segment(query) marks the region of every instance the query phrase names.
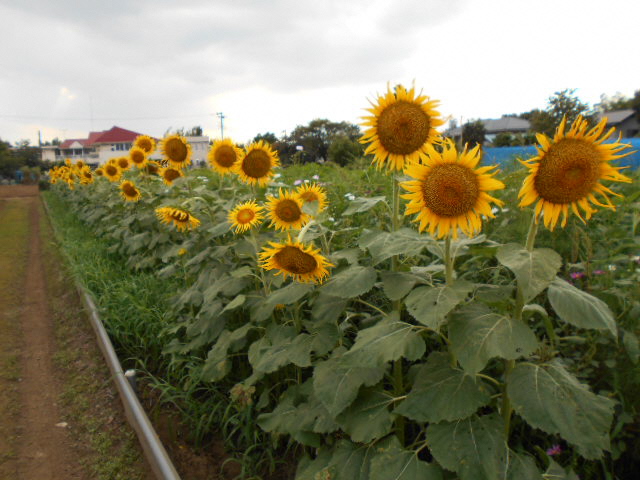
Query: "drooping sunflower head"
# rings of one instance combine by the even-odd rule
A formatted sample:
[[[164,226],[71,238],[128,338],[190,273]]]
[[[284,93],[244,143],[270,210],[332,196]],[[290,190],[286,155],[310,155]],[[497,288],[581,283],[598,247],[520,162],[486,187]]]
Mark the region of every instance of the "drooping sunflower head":
[[[151,175],[159,174],[161,169],[161,167],[159,163],[155,161],[151,160],[149,160],[143,168],[143,171],[148,174]]]
[[[115,162],[113,163],[108,163],[103,167],[104,175],[109,181],[114,182],[118,181],[122,175],[122,171]]]
[[[444,123],[435,109],[439,103],[421,94],[415,94],[415,86],[408,90],[401,85],[397,85],[393,91],[389,86],[386,94],[378,97],[376,104],[372,103],[372,108],[366,110],[373,115],[364,117],[363,126],[368,127],[359,142],[371,144],[365,150],[366,154],[374,154],[374,162],[378,168],[386,167],[391,171],[402,170],[407,162],[416,161],[426,150],[426,146],[439,140],[439,135],[435,128]]]
[[[210,150],[207,157],[210,166],[216,171],[222,175],[224,175],[232,172],[232,168],[234,164],[242,159],[243,154],[242,150],[235,145],[230,139],[216,140]]]
[[[156,215],[160,221],[166,224],[172,224],[180,231],[186,231],[194,229],[200,225],[200,221],[195,217],[191,215],[188,211],[182,209],[171,207],[161,207],[156,209]]]
[[[301,200],[303,204],[313,202],[317,202],[317,211],[318,213],[322,211],[326,208],[327,204],[327,197],[326,193],[323,188],[314,183],[312,184],[303,183],[296,189],[296,193],[297,197]]]
[[[582,210],[587,220],[597,211],[591,204],[616,210],[608,195],[620,196],[599,182],[606,180],[625,182],[632,182],[630,178],[620,173],[623,167],[614,167],[609,163],[633,153],[627,144],[620,143],[620,136],[617,141],[604,143],[614,132],[614,127],[605,132],[607,121],[606,118],[589,130],[587,120],[579,116],[566,133],[566,116],[558,127],[552,140],[543,134],[538,134],[537,156],[522,162],[529,170],[518,196],[521,200],[519,206],[525,207],[537,201],[535,208],[536,222],[542,212],[545,227],[553,231],[562,213],[561,227],[566,226],[569,209],[584,222],[579,206]],[[604,203],[597,198],[596,193],[600,196]]]
[[[300,242],[293,241],[289,238],[285,243],[269,242],[270,247],[265,247],[259,256],[261,268],[268,270],[277,269],[276,275],[281,274],[285,277],[290,276],[296,281],[304,283],[322,283],[329,274],[327,267],[334,267],[325,257],[321,255],[319,249],[314,249],[312,245],[306,246]]]
[[[127,170],[131,167],[131,163],[128,157],[117,157],[116,162],[117,166],[123,171]]]
[[[191,163],[191,146],[186,139],[186,138],[178,134],[174,134],[166,137],[162,140],[161,147],[163,154],[173,167],[181,169],[187,166]]]
[[[137,202],[141,197],[141,193],[132,181],[125,180],[120,185],[121,194],[125,201]]]
[[[141,149],[148,155],[152,154],[156,148],[156,144],[155,140],[151,137],[146,135],[139,135],[135,140],[133,146]]]
[[[256,201],[252,200],[247,202],[236,205],[230,212],[228,216],[228,220],[232,229],[235,228],[235,232],[236,234],[244,232],[260,224],[263,219],[262,211],[263,207],[257,205]]]
[[[279,230],[284,231],[290,229],[299,229],[310,220],[310,216],[302,211],[302,202],[297,195],[290,192],[284,192],[280,189],[278,197],[272,196],[268,198],[266,207],[272,226]]]
[[[135,166],[140,169],[146,165],[147,161],[147,154],[142,148],[134,146],[130,149],[129,154],[129,158],[131,162]]]
[[[279,166],[279,160],[277,152],[267,143],[262,141],[258,141],[248,146],[244,156],[233,165],[232,171],[240,176],[241,180],[246,183],[262,186],[266,185],[274,174],[274,167]]]
[[[181,170],[171,167],[167,167],[165,168],[161,168],[159,173],[163,180],[166,185],[171,186],[175,180],[179,178],[184,176]]]
[[[415,162],[407,165],[405,173],[414,179],[400,183],[401,187],[410,192],[401,196],[409,201],[404,215],[418,214],[413,221],[419,222],[419,232],[428,229],[430,234],[440,238],[451,235],[454,239],[458,237],[458,229],[470,237],[478,233],[482,228],[481,215],[493,218],[491,202],[503,206],[503,202],[491,196],[487,192],[504,188],[504,184],[492,177],[496,172],[491,172],[496,166],[476,168],[481,158],[479,147],[458,152],[453,142],[445,139],[439,152],[430,144],[421,162]]]

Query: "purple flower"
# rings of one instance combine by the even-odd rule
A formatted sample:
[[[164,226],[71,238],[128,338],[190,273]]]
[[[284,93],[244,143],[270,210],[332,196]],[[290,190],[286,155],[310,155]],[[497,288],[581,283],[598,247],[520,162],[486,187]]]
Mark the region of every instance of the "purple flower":
[[[294,181],[294,186],[297,186],[303,183],[304,182],[300,179],[298,179]]]
[[[575,280],[578,279],[585,277],[585,273],[583,272],[572,272],[571,274],[570,272],[570,277]]]
[[[592,274],[597,275],[604,275],[606,272],[603,270],[596,270],[592,272],[594,273]]]
[[[558,444],[554,444],[552,447],[546,450],[546,454],[550,456],[553,456],[558,455],[562,453],[562,449],[560,445]]]

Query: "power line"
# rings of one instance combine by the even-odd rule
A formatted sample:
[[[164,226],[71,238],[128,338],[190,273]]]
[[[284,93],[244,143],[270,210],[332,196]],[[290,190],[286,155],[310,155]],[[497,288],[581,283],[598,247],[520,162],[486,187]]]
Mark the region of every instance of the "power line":
[[[209,116],[207,114],[191,115],[163,116],[133,117],[53,117],[33,115],[12,115],[0,114],[0,118],[20,119],[29,120],[79,121],[114,121],[147,120],[168,120],[182,118],[196,118]]]

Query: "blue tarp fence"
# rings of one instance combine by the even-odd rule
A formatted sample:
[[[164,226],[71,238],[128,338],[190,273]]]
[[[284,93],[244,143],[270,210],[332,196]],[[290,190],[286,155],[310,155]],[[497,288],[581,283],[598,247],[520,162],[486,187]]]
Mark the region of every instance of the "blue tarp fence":
[[[484,148],[483,163],[485,165],[499,164],[502,168],[507,167],[517,158],[522,159],[527,159],[536,155],[536,150],[534,146],[518,146],[514,147],[498,147]],[[624,158],[613,162],[612,165],[619,166],[625,166],[630,167],[630,171],[640,168],[640,138],[621,139],[621,143],[630,144],[635,152]]]

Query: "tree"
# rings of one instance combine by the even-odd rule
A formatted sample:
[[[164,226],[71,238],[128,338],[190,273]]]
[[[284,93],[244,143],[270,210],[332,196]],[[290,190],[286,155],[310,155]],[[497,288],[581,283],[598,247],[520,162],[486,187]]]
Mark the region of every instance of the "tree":
[[[497,134],[493,141],[493,146],[498,147],[502,147],[511,146],[513,141],[513,137],[510,133],[506,132],[502,132]]]
[[[268,143],[272,145],[275,145],[278,141],[278,139],[275,134],[271,132],[266,132],[268,133],[260,134],[256,135],[252,141],[253,142],[263,141]]]
[[[636,90],[633,97],[627,97],[618,92],[614,95],[610,97],[604,94],[600,96],[601,101],[594,106],[597,110],[603,113],[618,110],[629,109],[633,109],[639,121],[640,121],[640,90]]]
[[[298,126],[292,131],[290,135],[283,139],[279,151],[281,156],[281,160],[285,163],[302,147],[302,155],[303,162],[307,162],[328,159],[328,154],[329,148],[334,138],[341,136],[345,137],[352,141],[356,142],[361,135],[360,128],[356,125],[346,122],[332,122],[326,119],[314,119],[306,126]]]
[[[358,141],[354,140],[343,134],[341,134],[334,137],[331,142],[328,152],[328,160],[333,162],[341,166],[345,166],[361,156],[363,153],[362,145]]]
[[[477,144],[482,146],[485,140],[486,130],[485,126],[481,120],[475,120],[477,121],[469,122],[465,123],[462,130],[462,145],[468,144],[471,149]]]
[[[592,122],[595,118],[595,113],[588,104],[581,101],[575,94],[576,89],[565,89],[556,93],[551,97],[549,97],[547,110],[552,117],[557,126],[566,115],[568,125],[570,124],[579,116],[585,117]]]

